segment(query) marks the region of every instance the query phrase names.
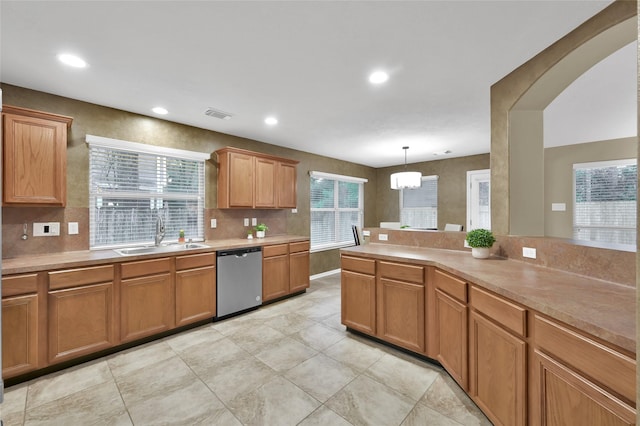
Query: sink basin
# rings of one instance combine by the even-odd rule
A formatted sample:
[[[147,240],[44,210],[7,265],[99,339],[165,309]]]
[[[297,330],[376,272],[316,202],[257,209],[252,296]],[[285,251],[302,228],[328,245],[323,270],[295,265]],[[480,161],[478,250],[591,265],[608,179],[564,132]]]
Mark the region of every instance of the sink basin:
[[[160,253],[168,253],[172,252],[192,250],[193,249],[207,248],[210,247],[204,244],[196,243],[191,243],[187,244],[172,244],[157,246],[147,246],[135,247],[119,249],[114,249],[115,252],[123,256],[127,256],[147,254]]]

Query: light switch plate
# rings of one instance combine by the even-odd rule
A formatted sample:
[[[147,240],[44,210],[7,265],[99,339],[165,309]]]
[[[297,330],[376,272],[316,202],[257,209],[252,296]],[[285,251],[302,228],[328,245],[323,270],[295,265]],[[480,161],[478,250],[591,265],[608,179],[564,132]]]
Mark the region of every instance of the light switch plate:
[[[33,223],[33,237],[42,236],[60,236],[60,222],[49,222],[47,223]]]
[[[552,211],[566,211],[566,203],[552,203]]]
[[[295,209],[291,209],[291,213],[295,214],[296,213],[298,212],[297,208],[293,208]]]
[[[213,218],[210,221],[210,228],[216,228],[217,226],[217,219]]]
[[[69,222],[68,225],[68,234],[71,235],[75,235],[79,234],[79,231],[78,222]]]
[[[256,226],[257,224],[257,218],[252,218],[251,223],[252,221],[252,226]]]
[[[523,247],[523,257],[527,258],[536,259],[536,249],[534,248]]]
[[[370,231],[368,230],[363,230],[363,236],[368,237],[370,236]]]
[[[382,241],[388,241],[388,235],[386,234],[379,234],[378,237],[379,240]]]
[[[244,226],[247,227],[249,226],[249,218],[244,218]]]

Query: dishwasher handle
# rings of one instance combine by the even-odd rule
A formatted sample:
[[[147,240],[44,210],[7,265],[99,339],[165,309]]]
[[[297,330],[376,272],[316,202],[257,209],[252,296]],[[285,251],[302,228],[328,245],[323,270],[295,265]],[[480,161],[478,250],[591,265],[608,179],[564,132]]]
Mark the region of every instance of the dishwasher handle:
[[[238,258],[247,257],[248,254],[254,253],[258,253],[262,251],[262,247],[258,246],[259,247],[251,247],[247,248],[233,249],[217,251],[217,257],[234,256]]]

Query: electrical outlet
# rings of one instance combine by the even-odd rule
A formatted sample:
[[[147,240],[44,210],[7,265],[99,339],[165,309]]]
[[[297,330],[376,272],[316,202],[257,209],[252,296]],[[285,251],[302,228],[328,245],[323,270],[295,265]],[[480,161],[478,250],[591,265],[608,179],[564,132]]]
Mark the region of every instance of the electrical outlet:
[[[244,226],[247,227],[249,226],[249,218],[244,218]]]
[[[297,208],[293,208],[295,209],[291,209],[291,213],[295,214],[296,213],[298,212]]]
[[[68,234],[71,235],[75,235],[79,234],[78,222],[69,222],[68,225]]]
[[[379,241],[388,241],[388,235],[386,234],[379,234],[378,237]]]
[[[216,228],[217,226],[217,219],[213,218],[210,221],[210,228]]]
[[[363,236],[368,237],[370,236],[370,231],[368,230],[363,230]]]
[[[50,222],[48,223],[33,223],[33,237],[40,236],[60,236],[60,222]]]
[[[523,257],[527,258],[536,259],[536,249],[534,248],[523,247],[522,252],[523,250]]]
[[[252,226],[256,226],[257,224],[257,218],[252,218],[251,223],[252,221]]]

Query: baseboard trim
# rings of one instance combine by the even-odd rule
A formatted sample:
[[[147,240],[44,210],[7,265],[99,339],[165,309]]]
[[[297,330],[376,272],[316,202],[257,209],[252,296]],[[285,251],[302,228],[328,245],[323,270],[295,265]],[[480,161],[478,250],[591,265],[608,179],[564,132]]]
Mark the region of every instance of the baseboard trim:
[[[312,280],[321,278],[333,275],[341,272],[341,270],[340,268],[332,270],[328,271],[327,271],[317,274],[311,275],[310,278]]]

